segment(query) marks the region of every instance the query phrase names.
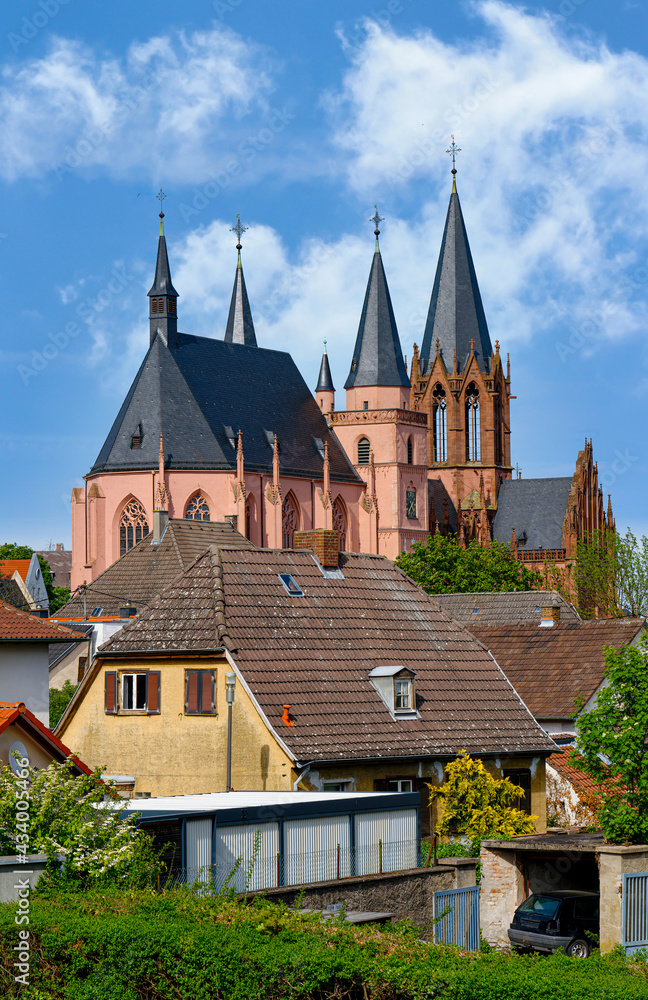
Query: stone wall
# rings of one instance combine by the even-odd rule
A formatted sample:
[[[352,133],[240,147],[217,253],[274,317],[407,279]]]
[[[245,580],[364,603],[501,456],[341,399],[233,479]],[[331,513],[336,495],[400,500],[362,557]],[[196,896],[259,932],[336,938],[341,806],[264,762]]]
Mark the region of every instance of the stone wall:
[[[609,952],[622,941],[622,875],[648,872],[648,846],[644,845],[631,846],[605,845],[598,848],[600,879],[600,944],[602,952]]]
[[[24,886],[24,881],[28,880],[30,887],[34,887],[45,870],[47,860],[45,855],[27,855],[27,864],[22,864],[17,856],[0,856],[0,902],[4,903],[17,901],[21,881]]]
[[[522,901],[524,897],[523,874],[517,863],[516,851],[490,848],[483,842],[481,856],[482,869],[481,882],[480,908],[482,936],[493,946],[509,946],[507,931],[516,908]]]
[[[322,909],[331,904],[347,903],[347,910],[358,910],[376,912],[394,912],[394,920],[409,919],[422,928],[431,923],[433,915],[433,897],[435,892],[456,888],[462,888],[475,885],[476,859],[460,858],[446,858],[443,865],[379,875],[361,876],[310,884],[304,887],[302,907],[313,909]],[[292,906],[303,891],[301,886],[264,890],[263,895],[271,901],[282,900]]]

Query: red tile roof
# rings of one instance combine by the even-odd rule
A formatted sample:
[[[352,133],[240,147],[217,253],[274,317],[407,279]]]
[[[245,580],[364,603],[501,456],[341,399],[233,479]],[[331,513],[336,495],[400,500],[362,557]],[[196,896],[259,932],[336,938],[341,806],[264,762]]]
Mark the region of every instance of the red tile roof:
[[[31,559],[14,559],[12,560],[0,560],[0,576],[7,579],[11,579],[16,570],[25,582],[29,568]]]
[[[563,751],[555,753],[549,756],[546,761],[547,766],[551,766],[560,776],[570,782],[581,796],[586,796],[592,798],[598,797],[601,791],[600,785],[589,775],[580,770],[578,766],[568,763],[571,752],[570,748]]]
[[[10,605],[0,602],[0,642],[33,641],[43,641],[49,643],[78,640],[78,634],[64,627],[26,613]]]
[[[575,698],[581,697],[587,700],[597,691],[604,678],[604,651],[611,646],[619,648],[633,641],[644,628],[645,618],[620,618],[619,619],[561,622],[551,627],[541,627],[537,625],[515,625],[474,627],[469,630],[491,651],[497,662],[534,716],[540,719],[567,719],[575,716]]]
[[[271,724],[299,761],[455,754],[464,750],[482,754],[550,752],[555,746],[535,722],[492,659],[467,630],[440,611],[434,600],[394,565],[381,556],[341,554],[342,580],[325,576],[308,552],[261,550],[221,551],[213,545],[159,598],[100,648],[100,656],[155,651],[230,649],[247,685]],[[368,677],[373,667],[400,664],[415,670],[418,718],[395,721]],[[291,598],[277,576],[290,572],[305,596]],[[287,728],[281,721],[284,704],[290,704],[293,727]]]
[[[43,725],[33,713],[25,707],[24,703],[16,703],[0,702],[0,734],[13,723],[18,721],[19,727],[30,735],[41,745],[45,744],[50,751],[54,748],[66,759],[72,755],[72,751],[47,727]],[[89,776],[94,772],[75,755],[75,767]]]

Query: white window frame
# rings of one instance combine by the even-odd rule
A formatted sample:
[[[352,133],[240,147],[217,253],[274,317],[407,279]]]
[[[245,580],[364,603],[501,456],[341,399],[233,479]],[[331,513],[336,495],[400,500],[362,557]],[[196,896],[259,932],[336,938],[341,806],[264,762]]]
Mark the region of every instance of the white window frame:
[[[147,673],[143,671],[122,672],[120,680],[120,709],[124,712],[135,712],[146,713],[148,709],[147,686]],[[143,678],[143,687],[144,703],[140,708],[137,704],[137,685],[137,681],[133,682],[132,689],[133,700],[134,704],[132,706],[126,704],[126,678]]]

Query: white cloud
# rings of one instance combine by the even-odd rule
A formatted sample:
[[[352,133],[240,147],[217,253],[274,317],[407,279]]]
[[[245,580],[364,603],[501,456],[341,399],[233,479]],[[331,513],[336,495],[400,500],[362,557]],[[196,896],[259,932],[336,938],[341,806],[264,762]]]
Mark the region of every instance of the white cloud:
[[[2,67],[0,93],[0,122],[4,139],[0,153],[0,174],[10,181],[22,176],[38,176],[53,170],[61,180],[69,169],[101,168],[118,177],[130,171],[188,182],[204,179],[238,143],[249,120],[261,122],[271,112],[267,105],[274,67],[268,54],[259,45],[249,42],[222,25],[211,30],[158,37],[131,46],[124,59],[101,57],[87,45],[57,38],[46,56]]]
[[[631,288],[622,275],[646,263],[648,206],[645,178],[648,167],[648,61],[634,52],[613,53],[602,44],[568,39],[548,16],[534,16],[497,0],[484,0],[473,5],[486,30],[469,42],[443,43],[430,30],[403,35],[370,19],[363,42],[349,49],[351,64],[338,92],[327,94],[325,102],[348,185],[358,193],[375,192],[387,212],[426,183],[418,214],[430,226],[426,255],[434,267],[449,191],[447,145],[453,132],[461,148],[458,181],[471,243],[492,332],[508,343],[549,326],[557,317],[547,302],[568,303],[567,333],[585,331],[586,344],[633,333],[645,325],[642,287]]]

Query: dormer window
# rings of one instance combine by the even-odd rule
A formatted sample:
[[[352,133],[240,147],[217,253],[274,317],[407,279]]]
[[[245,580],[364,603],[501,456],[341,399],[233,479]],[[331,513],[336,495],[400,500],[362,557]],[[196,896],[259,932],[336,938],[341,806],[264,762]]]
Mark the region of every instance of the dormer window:
[[[394,707],[396,712],[410,711],[412,706],[412,678],[401,678],[394,680]]]
[[[369,677],[371,682],[395,720],[400,719],[414,719],[419,717],[416,708],[415,679],[416,673],[410,668],[400,665],[392,666],[379,666],[370,671]]]

